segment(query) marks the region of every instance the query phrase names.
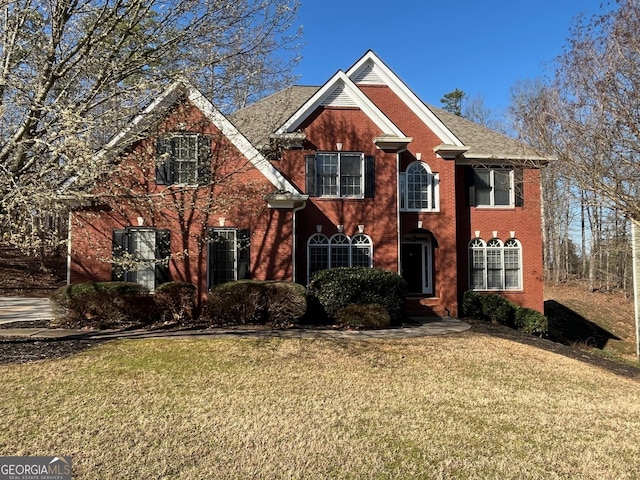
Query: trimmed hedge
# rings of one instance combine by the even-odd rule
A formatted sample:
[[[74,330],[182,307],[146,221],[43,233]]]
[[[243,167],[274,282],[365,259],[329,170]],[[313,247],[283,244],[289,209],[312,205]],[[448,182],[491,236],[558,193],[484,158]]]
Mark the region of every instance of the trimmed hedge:
[[[385,308],[378,304],[351,304],[342,308],[337,312],[336,319],[337,324],[342,326],[363,329],[384,329],[390,327],[390,318],[389,314]]]
[[[466,290],[463,295],[463,299],[461,307],[461,312],[462,316],[466,317],[470,317],[479,318],[482,316],[482,296],[476,292],[470,290]]]
[[[532,334],[541,334],[548,331],[548,318],[544,315],[536,310],[524,307],[516,308],[515,315],[515,327],[524,332]]]
[[[201,317],[201,321],[212,326],[259,324],[267,324],[275,326],[297,323],[306,311],[306,301],[305,288],[301,285],[295,283],[287,282],[241,280],[223,284],[215,287],[208,295]]]
[[[154,299],[160,311],[164,321],[168,321],[180,324],[188,324],[195,318],[196,298],[196,288],[192,283],[175,281],[164,283],[157,287],[155,291]]]
[[[401,276],[396,273],[380,269],[363,267],[342,267],[323,270],[314,274],[310,283],[310,289],[330,317],[337,318],[338,311],[351,304],[379,304],[386,310],[389,315],[391,322],[399,322],[402,318],[407,290],[407,283]]]
[[[525,307],[521,307],[510,302],[505,298],[498,294],[493,293],[487,294],[480,294],[470,290],[464,292],[461,308],[461,315],[468,317],[472,317],[482,319],[509,326],[530,334],[542,334],[548,331],[548,318],[541,313],[533,309]]]
[[[492,322],[510,326],[514,325],[514,320],[515,306],[512,304],[505,298],[498,294],[487,294],[482,297],[482,314]]]
[[[154,300],[146,288],[136,283],[124,282],[92,282],[68,285],[61,287],[50,296],[55,325],[71,328],[119,328],[144,325],[150,323],[157,317],[158,313]]]

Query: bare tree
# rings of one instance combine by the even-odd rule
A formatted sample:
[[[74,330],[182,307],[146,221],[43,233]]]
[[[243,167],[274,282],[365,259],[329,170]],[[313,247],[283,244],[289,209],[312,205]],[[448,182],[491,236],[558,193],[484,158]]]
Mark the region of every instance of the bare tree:
[[[640,27],[640,2],[636,0],[620,1],[617,8],[587,21],[579,19],[571,35],[566,51],[558,60],[556,73],[552,81],[530,85],[516,93],[513,110],[518,130],[528,141],[556,154],[558,162],[546,170],[544,186],[546,231],[556,230],[546,242],[546,253],[557,250],[557,231],[579,225],[581,238],[582,274],[588,276],[591,289],[613,286],[628,286],[629,271],[623,264],[630,248],[627,218],[640,218],[640,205],[637,201],[640,184],[640,39],[637,35]],[[580,222],[575,221],[575,215],[569,215],[564,221],[557,215],[551,213],[555,211],[579,212]],[[559,269],[558,261],[546,262],[549,269]],[[566,196],[569,206],[561,199]]]
[[[0,0],[0,219],[4,240],[20,246],[35,249],[52,243],[43,221],[59,214],[55,194],[63,189],[68,196],[89,188],[97,177],[109,169],[111,156],[95,157],[96,150],[175,78],[186,78],[199,87],[220,110],[228,112],[291,81],[293,67],[297,61],[297,32],[292,29],[298,6],[297,0],[209,0],[205,2],[186,0]]]

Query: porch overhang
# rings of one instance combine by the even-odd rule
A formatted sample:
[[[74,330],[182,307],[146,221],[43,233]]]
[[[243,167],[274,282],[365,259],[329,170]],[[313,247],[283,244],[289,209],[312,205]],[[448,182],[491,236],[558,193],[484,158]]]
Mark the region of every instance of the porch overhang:
[[[306,205],[309,195],[304,195],[297,193],[277,191],[263,196],[269,208],[280,209],[297,209]]]
[[[373,143],[381,150],[386,151],[390,151],[399,153],[405,150],[409,144],[413,139],[412,137],[403,137],[389,134],[385,134],[374,138]]]

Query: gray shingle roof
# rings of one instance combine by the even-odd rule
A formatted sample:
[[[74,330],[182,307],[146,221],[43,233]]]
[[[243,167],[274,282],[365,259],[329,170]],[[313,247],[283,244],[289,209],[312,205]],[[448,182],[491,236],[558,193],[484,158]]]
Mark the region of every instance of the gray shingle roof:
[[[314,86],[291,86],[236,112],[229,117],[232,122],[251,142],[259,148],[265,144],[268,136],[284,123],[292,115],[312,96],[318,91],[320,87]],[[472,159],[477,158],[485,160],[495,158],[496,160],[549,159],[537,151],[512,138],[489,129],[481,125],[450,113],[434,106],[425,105],[468,149],[463,158]]]
[[[255,146],[259,148],[265,145],[269,136],[300,108],[320,87],[312,86],[292,86],[268,96],[230,115],[229,119]]]

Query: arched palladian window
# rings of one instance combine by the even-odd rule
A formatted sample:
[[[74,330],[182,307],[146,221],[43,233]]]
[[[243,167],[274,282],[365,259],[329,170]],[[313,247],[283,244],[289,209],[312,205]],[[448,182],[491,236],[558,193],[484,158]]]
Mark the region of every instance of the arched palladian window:
[[[330,240],[330,267],[350,267],[350,241],[348,236],[341,233],[339,233],[332,236]]]
[[[370,236],[363,234],[356,234],[351,241],[351,265],[353,266],[372,267],[373,260],[372,249],[372,242]]]
[[[518,240],[512,238],[503,243],[500,239],[494,238],[485,243],[482,239],[477,238],[470,241],[469,249],[470,288],[474,290],[517,290],[522,288],[521,245]]]
[[[476,238],[471,241],[469,247],[470,279],[470,288],[474,290],[482,289],[486,288],[485,274],[486,270],[486,263],[485,254],[486,244],[483,240]]]
[[[320,270],[328,268],[329,260],[329,239],[324,235],[319,233],[310,237],[308,241],[308,277],[310,278],[313,273]]]
[[[357,234],[351,239],[346,235],[342,233],[338,233],[329,238],[322,234],[318,233],[311,236],[307,242],[308,264],[308,281],[315,272],[328,268],[360,266],[369,267],[373,267],[373,247],[371,239],[368,235],[362,234]]]
[[[439,211],[439,178],[438,174],[433,174],[429,166],[425,163],[417,161],[410,164],[405,171],[400,174],[400,209],[406,211]]]

